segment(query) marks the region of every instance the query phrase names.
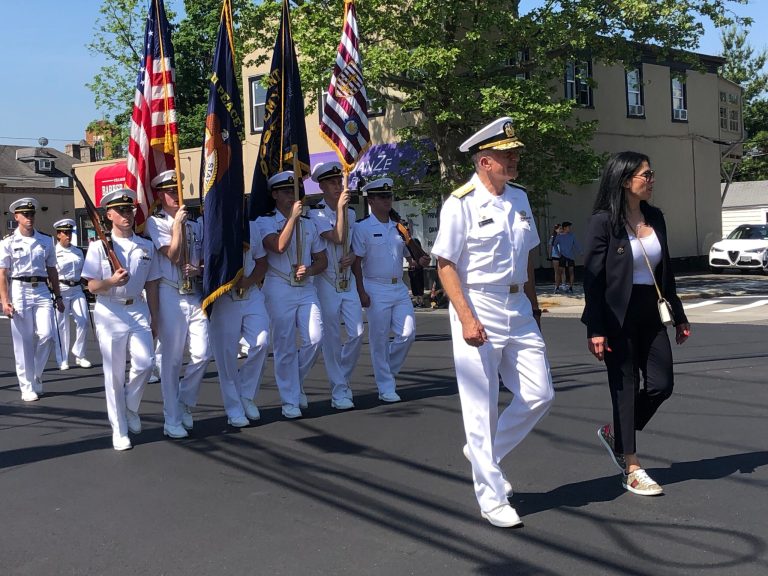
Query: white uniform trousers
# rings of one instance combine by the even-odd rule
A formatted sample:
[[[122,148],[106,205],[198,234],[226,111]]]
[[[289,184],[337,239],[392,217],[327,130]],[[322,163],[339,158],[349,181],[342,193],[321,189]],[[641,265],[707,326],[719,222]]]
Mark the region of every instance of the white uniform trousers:
[[[521,292],[515,294],[482,292],[470,289],[465,294],[476,315],[485,328],[489,341],[479,347],[468,346],[463,337],[462,327],[453,307],[449,308],[456,373],[462,409],[463,420],[472,466],[476,497],[482,511],[489,511],[508,502],[504,487],[504,478],[499,463],[511,450],[519,444],[549,409],[554,395],[544,341],[531,311],[530,300]],[[498,416],[499,374],[507,389],[513,393],[512,401]]]
[[[75,323],[75,339],[72,352],[76,358],[83,358],[85,354],[85,349],[88,326],[88,305],[85,295],[81,286],[68,287],[62,284],[61,291],[64,307],[64,313],[55,312],[58,327],[59,345],[56,349],[56,356],[58,365],[68,361],[71,337],[69,316],[71,315]]]
[[[224,408],[229,418],[244,418],[245,414],[240,398],[254,400],[259,390],[264,365],[268,351],[269,339],[269,318],[265,307],[264,296],[258,288],[252,287],[246,299],[235,300],[229,292],[219,297],[214,303],[209,322],[209,332],[211,347],[216,363]],[[238,368],[237,355],[240,349],[241,336],[249,347],[248,356]]]
[[[55,341],[55,327],[51,295],[44,281],[34,287],[29,283],[16,280],[11,280],[11,300],[14,307],[14,313],[11,319],[11,329],[17,377],[22,394],[34,391],[39,394],[43,393],[42,375]]]
[[[293,286],[281,278],[269,276],[265,279],[263,290],[266,306],[271,322],[271,327],[275,378],[283,405],[299,408],[303,382],[318,355],[323,334],[322,318],[316,291],[313,285]],[[300,349],[296,346],[297,328],[300,339]]]
[[[177,288],[161,282],[159,290],[159,309],[157,327],[159,341],[162,348],[162,361],[160,365],[161,388],[163,397],[163,408],[165,425],[182,426],[182,411],[180,401],[189,406],[196,406],[200,386],[210,359],[208,331],[208,321],[201,308],[199,295],[180,295]],[[185,347],[188,342],[190,360],[184,371],[183,378],[181,374]]]
[[[370,298],[371,303],[367,311],[367,317],[369,328],[369,345],[374,374],[379,394],[394,393],[396,388],[395,377],[399,372],[415,339],[415,318],[413,306],[405,284],[401,280],[395,284],[379,282],[365,277],[364,282],[365,289]],[[395,335],[390,343],[390,332]]]
[[[318,277],[315,281],[322,314],[323,327],[322,351],[331,390],[331,398],[336,401],[346,398],[351,400],[353,395],[349,385],[351,375],[360,355],[364,327],[362,309],[358,294],[353,288],[345,292],[337,292],[335,287],[323,277]],[[345,324],[347,336],[346,342],[342,343],[340,322]]]
[[[154,345],[149,322],[149,310],[146,302],[138,298],[132,304],[128,305],[113,301],[106,297],[98,297],[94,312],[95,328],[102,356],[108,417],[114,434],[124,436],[128,434],[126,415],[126,408],[138,413],[142,396],[152,368]],[[126,384],[126,360],[130,355],[130,368]]]

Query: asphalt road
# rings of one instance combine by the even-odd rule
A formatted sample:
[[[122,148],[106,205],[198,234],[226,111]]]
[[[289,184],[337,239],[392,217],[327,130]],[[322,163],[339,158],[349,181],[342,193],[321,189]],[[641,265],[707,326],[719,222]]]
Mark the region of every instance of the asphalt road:
[[[688,344],[676,348],[676,391],[639,439],[639,453],[649,473],[666,488],[662,498],[645,498],[626,493],[596,437],[597,427],[611,418],[604,368],[586,353],[583,328],[576,318],[547,316],[543,320],[557,394],[551,413],[502,465],[516,489],[512,501],[526,523],[521,530],[496,529],[480,518],[472,490],[469,466],[461,454],[463,439],[445,310],[417,312],[418,339],[399,379],[402,404],[384,406],[377,401],[366,343],[355,377],[355,411],[338,413],[330,408],[322,364],[316,365],[307,384],[310,408],[302,421],[283,421],[269,361],[258,403],[263,412],[260,424],[239,431],[227,427],[212,363],[204,383],[193,437],[173,442],[162,437],[162,409],[159,385],[149,385],[142,407],[144,429],[129,452],[114,452],[107,422],[100,367],[59,372],[51,362],[45,375],[46,395],[36,404],[21,403],[15,378],[8,320],[0,320],[0,569],[2,575],[353,575],[597,575],[765,575],[768,571],[768,449],[765,327],[756,325],[700,324]],[[91,359],[99,358],[91,336]]]

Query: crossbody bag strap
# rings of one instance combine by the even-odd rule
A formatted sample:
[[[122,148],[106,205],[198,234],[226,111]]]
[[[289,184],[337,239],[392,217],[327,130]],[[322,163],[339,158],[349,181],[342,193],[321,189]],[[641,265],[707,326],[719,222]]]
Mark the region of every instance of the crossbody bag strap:
[[[639,235],[639,230],[635,235],[638,242],[640,244],[643,255],[652,277],[654,282],[654,286],[657,292],[659,300],[663,300],[663,297],[658,286],[653,269],[649,260],[642,241]],[[633,233],[630,227],[627,224],[626,228],[629,234]]]

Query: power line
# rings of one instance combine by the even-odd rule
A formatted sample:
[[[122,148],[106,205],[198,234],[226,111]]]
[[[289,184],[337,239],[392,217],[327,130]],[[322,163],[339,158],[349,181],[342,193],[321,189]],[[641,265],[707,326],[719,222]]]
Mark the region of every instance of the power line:
[[[38,140],[40,136],[34,137],[18,137],[4,136],[0,136],[0,140]],[[74,142],[78,142],[84,138],[71,138],[67,139],[61,138],[48,138],[49,141]]]

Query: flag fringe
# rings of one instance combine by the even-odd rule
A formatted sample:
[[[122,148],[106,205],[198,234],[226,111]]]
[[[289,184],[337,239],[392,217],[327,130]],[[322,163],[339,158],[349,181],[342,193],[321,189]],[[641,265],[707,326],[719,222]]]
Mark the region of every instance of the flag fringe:
[[[221,286],[208,296],[204,300],[201,305],[204,315],[208,318],[208,307],[217,299],[233,289],[236,284],[243,277],[243,270],[241,267],[238,271],[234,279]]]

